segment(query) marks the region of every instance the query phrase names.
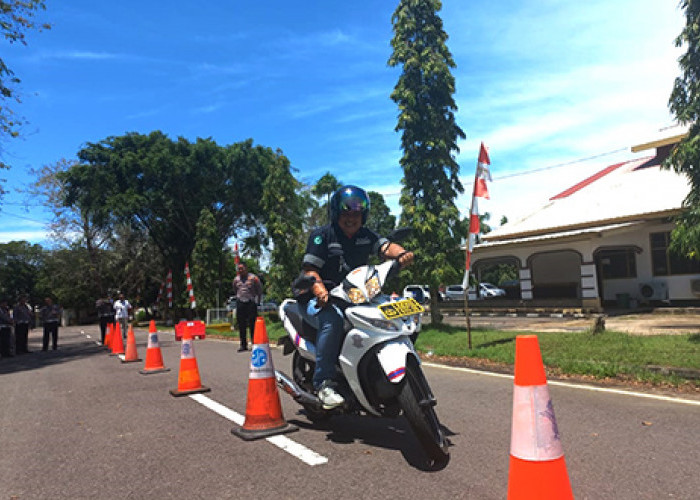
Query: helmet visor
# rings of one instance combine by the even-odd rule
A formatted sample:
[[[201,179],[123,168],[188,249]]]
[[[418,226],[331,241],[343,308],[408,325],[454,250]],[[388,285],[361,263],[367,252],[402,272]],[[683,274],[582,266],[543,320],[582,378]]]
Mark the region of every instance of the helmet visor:
[[[365,212],[368,208],[368,202],[367,198],[361,195],[351,192],[349,193],[343,193],[339,202],[339,208],[341,212]]]

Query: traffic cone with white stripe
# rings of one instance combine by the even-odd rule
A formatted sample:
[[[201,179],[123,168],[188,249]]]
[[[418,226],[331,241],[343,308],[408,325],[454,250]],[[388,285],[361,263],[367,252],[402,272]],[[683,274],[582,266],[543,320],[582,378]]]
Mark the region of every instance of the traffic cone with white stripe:
[[[114,327],[113,323],[108,323],[107,325],[107,329],[105,337],[104,346],[106,346],[111,352],[111,341],[113,333],[113,327]]]
[[[148,340],[145,364],[144,369],[138,371],[143,375],[166,372],[170,371],[170,369],[164,367],[161,349],[160,349],[156,326],[154,320],[151,320],[149,326]]]
[[[247,399],[245,421],[242,427],[231,429],[232,433],[245,440],[253,440],[278,434],[287,433],[299,430],[296,426],[288,423],[283,419],[279,394],[277,388],[274,370],[264,318],[257,317],[255,327],[251,357],[250,372]]]
[[[548,387],[537,336],[533,335],[516,336],[516,346],[515,369],[508,494],[508,500],[530,499],[534,500],[563,499],[574,499],[570,484],[562,446]]]
[[[113,333],[111,341],[111,346],[112,350],[110,355],[116,356],[117,355],[124,354],[125,350],[124,349],[124,345],[123,340],[120,323],[117,321],[116,329]]]
[[[127,337],[127,344],[124,357],[121,361],[124,363],[142,361],[138,357],[134,331],[132,325],[129,325]]]
[[[178,381],[178,388],[170,391],[171,395],[176,396],[183,396],[196,393],[210,392],[210,388],[202,386],[194,350],[193,339],[188,328],[185,324],[182,341],[181,352],[181,360]]]

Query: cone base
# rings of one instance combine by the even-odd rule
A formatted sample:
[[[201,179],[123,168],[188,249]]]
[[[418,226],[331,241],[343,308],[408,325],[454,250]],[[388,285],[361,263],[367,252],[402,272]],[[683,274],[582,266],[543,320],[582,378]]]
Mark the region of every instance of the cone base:
[[[268,429],[251,430],[245,429],[242,427],[232,428],[231,433],[247,441],[250,441],[276,435],[297,431],[300,429],[295,425],[286,423],[281,426]]]
[[[507,496],[508,500],[552,499],[565,500],[573,500],[574,498],[567,471],[564,457],[548,461],[530,461],[517,458],[510,455],[508,490]]]
[[[160,368],[158,369],[147,369],[139,370],[139,373],[145,375],[153,374],[158,373],[169,372],[171,368]]]
[[[109,356],[122,356],[124,355],[123,351],[122,353],[110,353]]]
[[[209,387],[202,386],[195,389],[185,390],[181,390],[175,389],[169,391],[172,396],[178,397],[185,396],[191,394],[202,393],[212,391]]]
[[[141,357],[136,359],[128,360],[122,359],[121,361],[122,363],[126,363],[142,361]]]

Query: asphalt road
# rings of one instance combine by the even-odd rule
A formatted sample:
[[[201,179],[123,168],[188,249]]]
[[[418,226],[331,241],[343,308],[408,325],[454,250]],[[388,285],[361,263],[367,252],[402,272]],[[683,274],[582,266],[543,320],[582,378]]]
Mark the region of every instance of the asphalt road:
[[[59,350],[0,360],[0,499],[91,498],[359,498],[444,498],[503,499],[507,490],[513,381],[510,377],[423,364],[438,401],[437,412],[451,439],[451,461],[442,471],[424,471],[421,450],[402,417],[392,420],[363,417],[335,417],[324,427],[310,426],[289,396],[280,395],[285,418],[301,428],[276,445],[268,440],[245,442],[229,432],[237,424],[202,404],[213,401],[227,408],[229,418],[242,418],[245,413],[250,354],[236,352],[238,343],[212,340],[194,341],[202,382],[213,390],[201,397],[173,398],[168,391],[177,387],[180,349],[172,334],[160,333],[165,365],[173,371],[145,376],[138,373],[143,363],[123,364],[95,344],[97,326],[61,328]],[[577,499],[695,499],[700,488],[700,401],[666,399],[549,383],[572,486]],[[290,358],[273,348],[274,367],[289,373]],[[136,331],[140,356],[145,356],[146,330]],[[30,349],[40,348],[36,329],[30,339]],[[305,447],[296,455],[287,450],[294,443]]]

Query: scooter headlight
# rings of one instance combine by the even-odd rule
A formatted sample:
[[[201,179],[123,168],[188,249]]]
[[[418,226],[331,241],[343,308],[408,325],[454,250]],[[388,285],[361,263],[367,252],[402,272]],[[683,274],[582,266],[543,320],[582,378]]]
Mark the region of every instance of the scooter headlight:
[[[376,328],[385,330],[398,331],[399,329],[396,324],[392,321],[384,319],[372,318],[367,317],[356,313],[356,317],[362,321]]]
[[[360,304],[366,302],[365,294],[358,288],[354,287],[347,291],[348,299],[354,304]]]

